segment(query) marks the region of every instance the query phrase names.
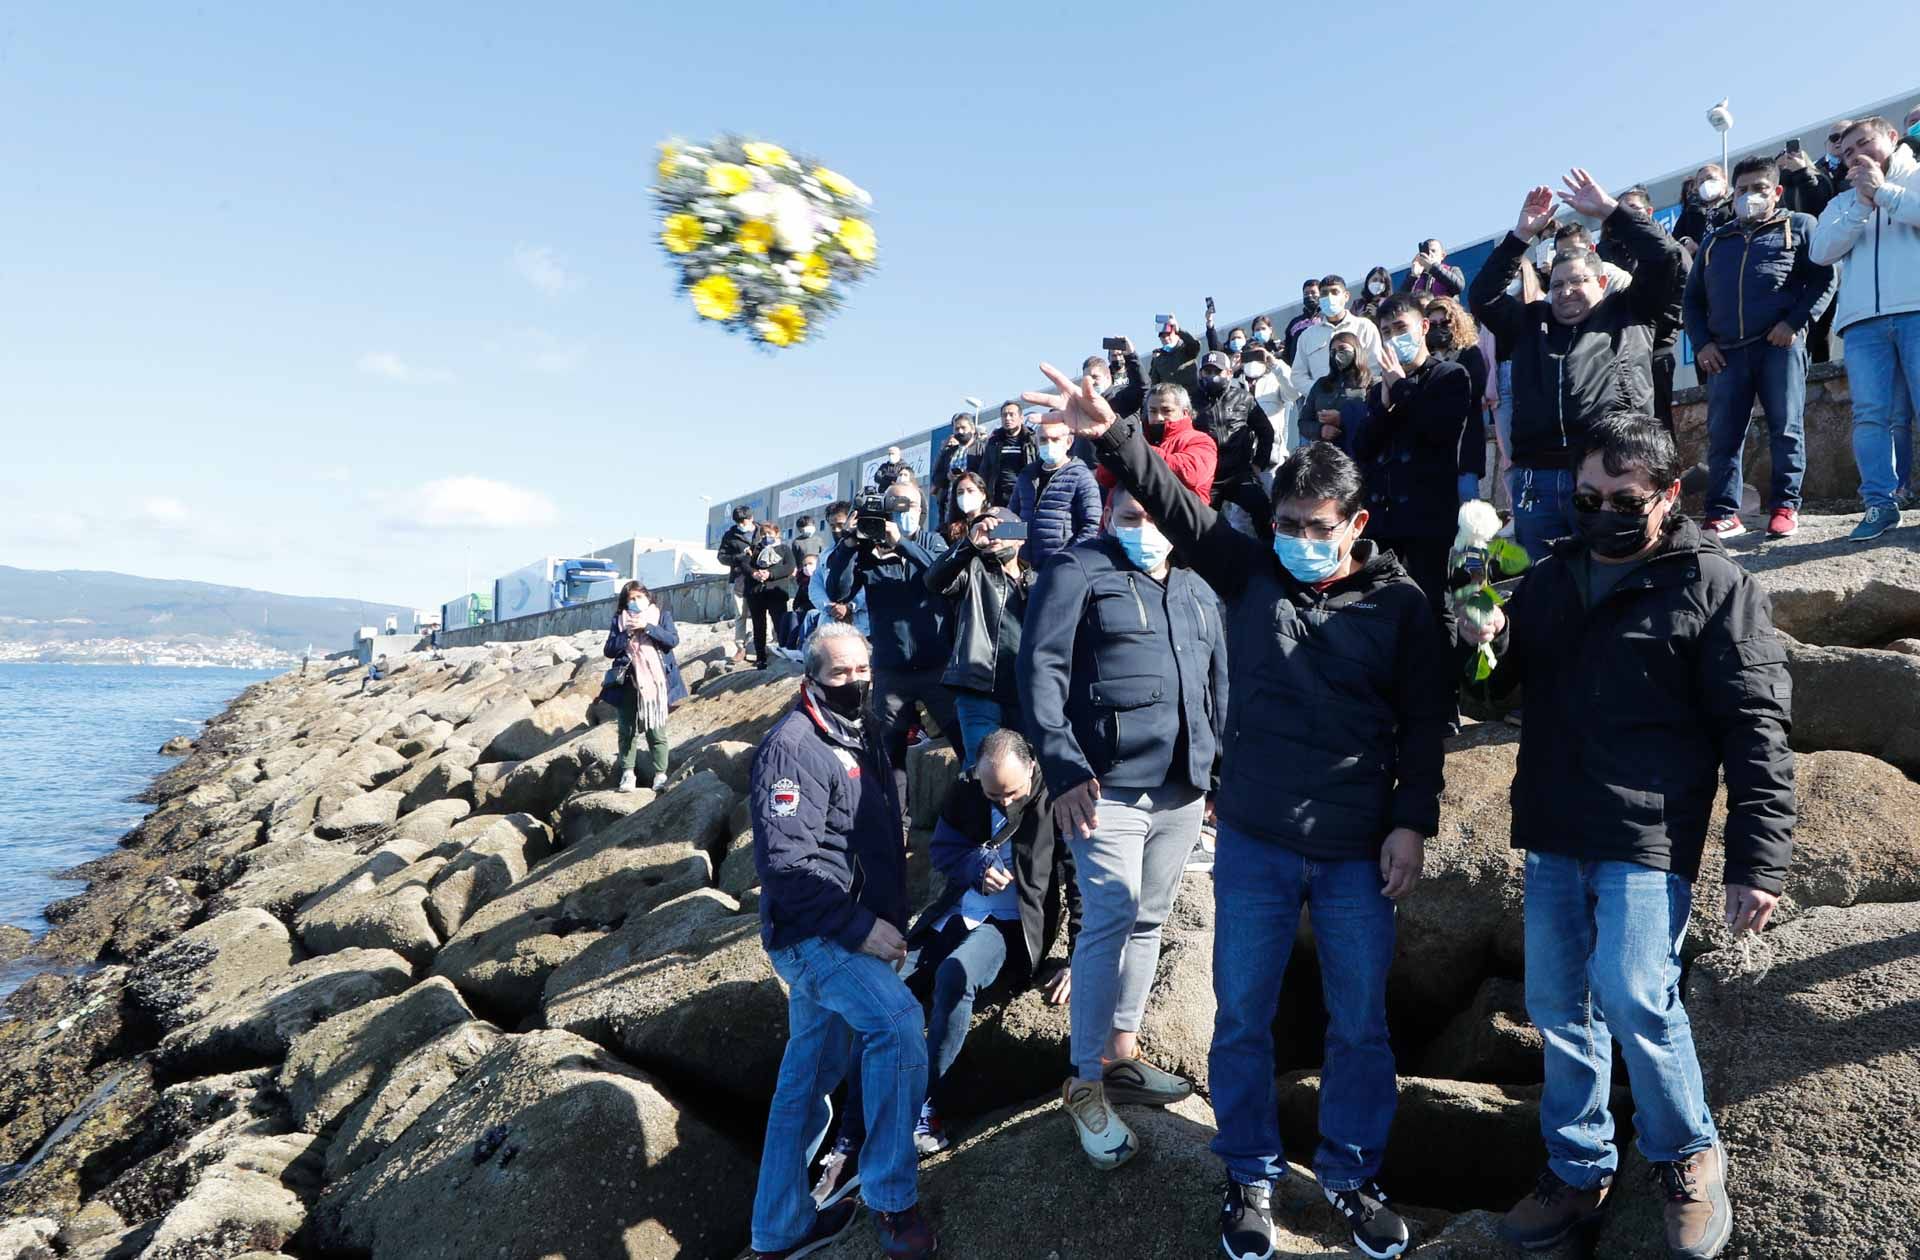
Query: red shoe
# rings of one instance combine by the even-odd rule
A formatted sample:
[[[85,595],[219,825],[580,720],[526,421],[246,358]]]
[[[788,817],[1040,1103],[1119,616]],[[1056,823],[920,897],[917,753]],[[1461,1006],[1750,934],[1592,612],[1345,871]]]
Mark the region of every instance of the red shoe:
[[[1767,529],[1768,536],[1777,538],[1789,536],[1796,532],[1799,526],[1797,510],[1790,507],[1778,507],[1772,512]]]

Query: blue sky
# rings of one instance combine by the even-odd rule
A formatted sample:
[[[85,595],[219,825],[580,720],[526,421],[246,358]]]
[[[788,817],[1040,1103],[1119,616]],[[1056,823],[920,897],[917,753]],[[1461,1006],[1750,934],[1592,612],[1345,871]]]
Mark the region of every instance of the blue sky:
[[[1752,4],[1730,11],[1627,0],[1594,12],[1590,28],[1539,5],[1192,8],[1170,5],[258,5],[14,4],[0,23],[0,480],[0,562],[38,568],[85,567],[428,606],[458,593],[470,559],[476,585],[529,560],[642,534],[699,537],[705,504],[945,418],[967,393],[990,399],[1036,383],[1037,360],[1076,361],[1112,332],[1146,342],[1153,312],[1171,307],[1197,328],[1204,294],[1233,314],[1285,300],[1308,273],[1403,264],[1419,236],[1467,241],[1510,221],[1525,188],[1581,163],[1614,187],[1717,154],[1703,110],[1730,95],[1741,137],[1760,138],[1914,86],[1920,12],[1822,34],[1804,6]],[[656,141],[754,133],[823,159],[873,192],[882,268],[811,345],[773,357],[700,322],[674,294],[647,197]]]

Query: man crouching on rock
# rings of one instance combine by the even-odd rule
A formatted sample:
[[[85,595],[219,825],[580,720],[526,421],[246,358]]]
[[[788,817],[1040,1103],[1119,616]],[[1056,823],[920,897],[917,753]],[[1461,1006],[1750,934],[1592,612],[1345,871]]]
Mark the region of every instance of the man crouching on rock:
[[[1617,1035],[1634,1097],[1637,1141],[1665,1197],[1666,1242],[1671,1255],[1700,1260],[1720,1254],[1732,1232],[1725,1154],[1706,1102],[1702,1075],[1680,993],[1681,953],[1706,832],[1724,769],[1726,922],[1733,932],[1762,930],[1775,907],[1789,863],[1796,806],[1788,733],[1791,683],[1763,589],[1706,530],[1678,514],[1678,461],[1671,436],[1650,416],[1623,413],[1594,424],[1582,440],[1572,504],[1581,534],[1553,546],[1484,629],[1461,617],[1462,648],[1494,642],[1496,692],[1525,684],[1525,719],[1512,798],[1514,846],[1525,849],[1525,984],[1528,1013],[1546,1042],[1540,1119],[1549,1159],[1534,1192],[1504,1217],[1505,1235],[1525,1248],[1544,1248],[1600,1214],[1619,1163],[1608,1106],[1612,1047]]]
[[[872,675],[869,645],[851,625],[836,623],[821,627],[807,643],[805,680],[792,710],[776,724],[755,752],[750,795],[763,945],[788,990],[789,1036],[769,1114],[752,1221],[753,1255],[768,1260],[790,1260],[812,1254],[846,1231],[857,1208],[851,1197],[818,1211],[806,1181],[810,1145],[827,1126],[825,1098],[846,1074],[855,1036],[860,1040],[866,1141],[861,1160],[862,1189],[888,1258],[931,1256],[936,1243],[917,1206],[915,1121],[926,1090],[927,1058],[920,1006],[894,969],[904,959],[908,906],[902,812],[889,762],[868,709]]]

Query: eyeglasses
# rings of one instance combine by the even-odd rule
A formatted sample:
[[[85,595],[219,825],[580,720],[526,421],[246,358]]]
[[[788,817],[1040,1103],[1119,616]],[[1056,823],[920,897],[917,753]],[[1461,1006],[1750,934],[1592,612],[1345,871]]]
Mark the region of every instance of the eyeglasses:
[[[1275,533],[1288,538],[1299,538],[1304,537],[1310,540],[1323,542],[1331,539],[1348,525],[1350,518],[1329,525],[1318,521],[1310,521],[1303,524],[1282,518],[1277,518],[1272,522]]]
[[[1648,515],[1661,496],[1644,496],[1620,492],[1604,498],[1598,494],[1590,492],[1578,492],[1571,497],[1572,506],[1579,512],[1594,512],[1610,510],[1622,516],[1643,517]]]

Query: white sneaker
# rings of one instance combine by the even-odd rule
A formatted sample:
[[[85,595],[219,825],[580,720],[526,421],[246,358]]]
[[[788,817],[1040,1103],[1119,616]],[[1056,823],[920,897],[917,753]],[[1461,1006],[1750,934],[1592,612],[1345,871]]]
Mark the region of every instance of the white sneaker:
[[[652,781],[651,788],[654,792],[659,792],[666,786],[668,779],[668,775],[664,774],[657,774]]]
[[[1074,1123],[1083,1151],[1096,1169],[1106,1171],[1118,1168],[1139,1152],[1139,1144],[1135,1134],[1107,1101],[1102,1081],[1082,1081],[1078,1077],[1068,1079],[1063,1088],[1063,1103]]]
[[[629,792],[637,790],[637,779],[634,770],[625,770],[622,775],[616,790],[622,792]]]

